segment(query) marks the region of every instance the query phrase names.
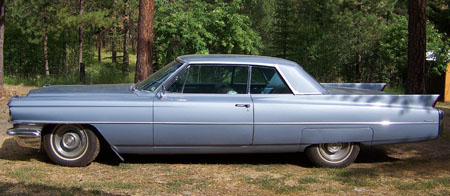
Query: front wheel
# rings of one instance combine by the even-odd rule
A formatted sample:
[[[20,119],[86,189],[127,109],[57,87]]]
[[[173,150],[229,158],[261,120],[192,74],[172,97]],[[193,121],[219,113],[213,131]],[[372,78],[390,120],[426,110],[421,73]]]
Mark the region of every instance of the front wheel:
[[[85,166],[92,162],[98,154],[100,149],[100,143],[94,132],[90,130],[78,125],[59,125],[54,128],[50,133],[44,135],[43,142],[44,148],[49,158],[54,162],[61,165],[68,166],[72,166],[76,167]]]
[[[354,162],[358,155],[360,150],[359,144],[349,143],[328,143],[326,144],[322,144],[314,145],[306,149],[306,154],[309,159],[315,166],[319,167],[340,168],[345,167],[349,165]]]

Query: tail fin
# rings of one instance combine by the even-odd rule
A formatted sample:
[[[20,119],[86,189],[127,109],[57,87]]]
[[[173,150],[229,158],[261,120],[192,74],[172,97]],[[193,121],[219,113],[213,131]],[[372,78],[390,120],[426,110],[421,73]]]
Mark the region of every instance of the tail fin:
[[[333,87],[341,87],[350,88],[363,89],[370,90],[383,91],[386,86],[386,83],[320,83],[324,86]]]

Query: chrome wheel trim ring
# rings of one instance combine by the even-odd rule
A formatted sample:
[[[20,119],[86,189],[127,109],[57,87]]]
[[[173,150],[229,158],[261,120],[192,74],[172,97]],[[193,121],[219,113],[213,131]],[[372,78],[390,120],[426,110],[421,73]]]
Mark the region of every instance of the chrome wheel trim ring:
[[[350,143],[328,143],[326,144],[319,144],[318,149],[318,153],[323,159],[324,160],[331,163],[339,163],[344,161],[350,156],[353,151],[353,145]]]
[[[88,146],[88,136],[86,132],[82,127],[74,125],[63,125],[55,128],[52,132],[50,136],[50,145],[55,155],[64,160],[72,161],[80,158],[87,152]]]

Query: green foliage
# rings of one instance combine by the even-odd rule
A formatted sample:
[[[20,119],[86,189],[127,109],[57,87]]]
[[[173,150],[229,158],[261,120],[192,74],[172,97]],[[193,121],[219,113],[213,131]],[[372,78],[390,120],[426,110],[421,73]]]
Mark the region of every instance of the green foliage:
[[[155,0],[154,35],[154,65],[157,70],[178,56],[188,54],[226,54],[230,53],[243,54],[258,54],[286,58],[297,62],[321,82],[387,82],[392,86],[401,87],[405,82],[407,67],[407,0],[341,0],[335,1],[313,0],[183,0],[177,1]],[[35,84],[50,83],[78,83],[78,27],[82,23],[84,30],[83,60],[87,68],[87,83],[120,83],[133,81],[130,74],[122,73],[123,65],[113,63],[108,59],[104,59],[103,64],[98,64],[95,58],[97,39],[101,39],[105,50],[112,51],[111,42],[115,43],[115,50],[120,51],[125,18],[124,13],[129,13],[129,25],[132,43],[136,43],[139,0],[98,1],[94,0],[84,0],[84,13],[81,17],[78,12],[78,1],[16,0],[7,2],[6,25],[4,48],[6,82],[19,83],[21,78]],[[427,51],[435,52],[436,60],[427,64],[429,77],[441,74],[449,61],[450,42],[448,38],[449,32],[449,16],[448,0],[427,1],[427,13],[430,20],[427,27]],[[48,57],[51,77],[44,77],[43,41],[44,29],[48,29]]]
[[[77,1],[57,1],[39,0],[33,1],[25,0],[7,1],[6,25],[4,46],[5,62],[4,68],[6,76],[13,78],[32,78],[37,79],[44,74],[43,41],[44,29],[48,29],[48,54],[50,73],[58,75],[70,73],[72,75],[78,71],[78,29],[80,22],[84,27],[85,43],[83,53],[85,64],[89,65],[96,62],[94,58],[95,46],[93,40],[93,36],[101,29],[107,28],[115,22],[107,16],[110,14],[110,9],[105,9],[109,5],[99,3],[93,0],[85,0],[85,7],[84,15],[80,17],[78,13],[78,5]]]
[[[403,84],[406,77],[407,69],[407,56],[408,50],[407,46],[408,42],[408,19],[404,16],[393,16],[392,23],[388,28],[384,36],[379,42],[378,53],[379,51],[379,60],[383,66],[379,68],[382,74],[383,81],[389,81],[396,84]],[[448,52],[450,51],[449,45],[447,44],[441,39],[443,35],[436,30],[432,24],[428,22],[426,27],[427,41],[426,47],[428,52],[433,52],[436,57],[436,61],[427,61],[429,76],[438,75],[446,70],[446,62],[449,62]]]
[[[337,82],[387,82],[395,86],[402,86],[406,77],[407,53],[407,1],[401,0],[383,0],[379,1],[361,0],[324,1],[318,0],[308,1],[298,0],[281,0],[276,2],[273,23],[265,29],[271,29],[270,46],[265,45],[265,49],[262,50],[264,55],[275,56],[290,59],[297,62],[320,81]],[[427,51],[433,51],[437,57],[437,61],[428,64],[430,76],[444,72],[445,64],[449,61],[447,56],[449,45],[445,40],[445,36],[437,31],[431,22],[427,27]]]
[[[224,54],[232,53],[245,54],[258,54],[261,46],[261,38],[250,26],[251,22],[248,17],[239,13],[240,9],[241,1],[235,0],[229,2],[219,1],[209,2],[188,0],[189,1],[176,1],[172,2],[164,1],[156,1],[156,5],[154,29],[156,66],[160,67],[171,61],[178,56],[186,54],[211,54],[215,53]]]

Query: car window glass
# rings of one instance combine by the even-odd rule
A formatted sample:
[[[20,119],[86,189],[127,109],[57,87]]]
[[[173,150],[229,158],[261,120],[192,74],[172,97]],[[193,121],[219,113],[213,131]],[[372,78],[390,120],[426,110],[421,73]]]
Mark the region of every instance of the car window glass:
[[[251,93],[254,94],[290,94],[292,93],[283,80],[275,68],[274,68],[253,67],[252,70],[251,89]]]
[[[136,84],[136,89],[141,90],[145,90],[154,92],[161,83],[166,79],[182,65],[182,64],[176,61],[173,61],[150,76],[146,79]]]
[[[187,74],[188,74],[188,70],[184,70],[184,71],[178,74],[172,84],[167,88],[167,92],[177,93],[181,93],[183,90],[183,89]]]
[[[203,93],[226,94],[247,94],[248,66],[222,66],[198,65],[194,65],[190,67],[185,80],[186,81],[182,90],[183,93]],[[178,89],[180,84],[176,84]]]

